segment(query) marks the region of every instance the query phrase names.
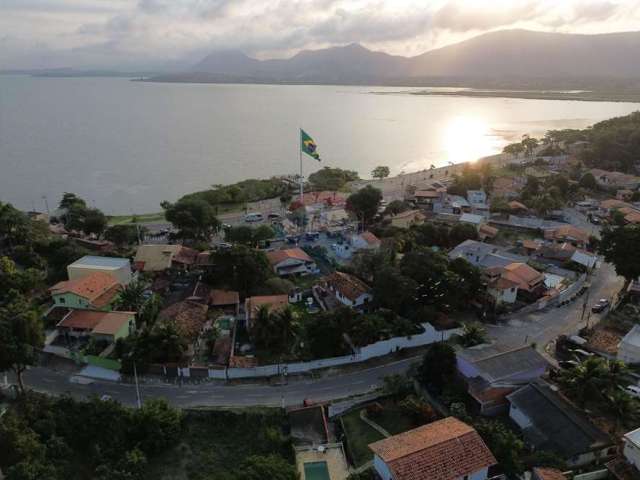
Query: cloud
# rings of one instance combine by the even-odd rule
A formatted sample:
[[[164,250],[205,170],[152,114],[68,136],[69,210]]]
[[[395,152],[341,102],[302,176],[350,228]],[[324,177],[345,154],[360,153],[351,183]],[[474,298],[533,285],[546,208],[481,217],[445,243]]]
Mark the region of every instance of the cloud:
[[[11,40],[0,43],[0,64],[11,67],[33,65],[46,57],[48,65],[57,62],[84,68],[100,66],[109,67],[140,62],[143,68],[202,55],[216,48],[237,48],[260,58],[289,56],[300,50],[360,42],[371,48],[408,55],[468,38],[481,32],[504,28],[524,28],[592,33],[636,28],[639,0],[491,0],[347,0],[0,0],[0,32]]]

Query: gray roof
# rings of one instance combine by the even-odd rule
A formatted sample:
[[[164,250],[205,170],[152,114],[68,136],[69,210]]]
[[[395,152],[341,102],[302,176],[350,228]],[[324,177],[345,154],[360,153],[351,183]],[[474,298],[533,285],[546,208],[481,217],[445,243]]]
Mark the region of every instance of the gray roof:
[[[545,220],[537,217],[521,217],[513,215],[509,215],[508,220],[490,219],[490,223],[498,225],[503,225],[528,229],[540,229],[545,230],[568,225],[565,223]]]
[[[632,346],[640,347],[640,325],[634,325],[630,331],[624,336],[621,342]]]
[[[537,382],[528,385],[511,394],[507,397],[512,405],[517,408],[520,414],[524,414],[531,422],[531,426],[524,429],[523,433],[526,440],[537,448],[558,452],[566,457],[570,457],[593,450],[604,448],[612,443],[610,438],[603,432],[590,423],[588,419],[558,394],[554,392],[549,384],[542,382]]]
[[[110,257],[92,256],[88,255],[79,259],[71,264],[73,266],[95,267],[104,268],[113,268],[115,269],[120,268],[123,266],[129,265],[130,261],[126,258]]]
[[[523,346],[516,349],[506,349],[503,347],[495,345],[482,345],[463,350],[457,354],[462,358],[474,364],[479,371],[484,380],[490,383],[502,381],[507,381],[521,374],[545,368],[549,365],[547,361],[536,349],[529,346]]]
[[[484,243],[474,240],[466,240],[450,251],[448,255],[451,260],[461,257],[476,265],[486,268],[498,266],[502,267],[515,262],[527,263],[529,259],[527,257],[510,253],[499,247],[490,244]]]

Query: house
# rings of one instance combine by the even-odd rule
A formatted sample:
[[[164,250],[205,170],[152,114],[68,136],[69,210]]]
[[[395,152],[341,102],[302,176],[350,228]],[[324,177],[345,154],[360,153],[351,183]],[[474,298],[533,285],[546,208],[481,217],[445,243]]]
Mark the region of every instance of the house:
[[[479,228],[479,227],[484,221],[484,217],[481,215],[474,214],[468,213],[464,213],[460,216],[459,221],[461,223],[468,223],[473,225]]]
[[[418,210],[409,210],[389,217],[391,225],[395,227],[408,229],[413,225],[417,225],[423,223],[426,218],[422,211]]]
[[[583,250],[576,249],[570,259],[573,262],[583,266],[588,269],[593,269],[597,263],[598,258],[597,255],[591,253]]]
[[[507,397],[510,405],[509,416],[521,429],[526,442],[538,450],[552,451],[562,456],[565,460],[568,466],[577,467],[585,465],[604,458],[616,452],[611,440],[607,435],[592,424],[584,413],[574,407],[557,392],[557,388],[541,381],[537,381],[521,388]]]
[[[197,254],[194,264],[195,267],[201,270],[211,272],[215,269],[215,265],[213,261],[214,257],[211,251],[202,251]]]
[[[427,189],[421,190],[416,190],[413,196],[414,203],[418,206],[422,207],[428,210],[433,211],[436,209],[435,206],[444,203],[446,196],[446,188],[436,188],[432,187]]]
[[[506,278],[497,275],[496,277],[490,278],[487,284],[487,292],[494,300],[495,305],[506,304],[512,304],[516,302],[518,289],[518,284],[515,282]]]
[[[371,290],[368,285],[358,278],[352,275],[337,271],[327,276],[323,280],[323,285],[326,290],[335,296],[336,299],[343,305],[359,309],[363,309],[372,301],[373,297]]]
[[[545,277],[543,273],[539,272],[525,263],[517,262],[507,264],[502,270],[501,277],[516,283],[518,287],[518,291],[525,300],[531,300],[540,297],[544,292],[546,288],[544,283]]]
[[[198,257],[198,251],[181,245],[157,245],[141,245],[136,252],[134,260],[134,265],[137,270],[147,272],[162,272],[171,268],[179,269],[183,270],[188,269],[195,264]]]
[[[518,214],[528,213],[528,208],[522,203],[518,201],[514,200],[508,202],[508,207],[511,213]]]
[[[179,332],[187,341],[192,342],[196,340],[205,326],[207,319],[208,305],[188,300],[175,303],[159,312],[158,319],[159,322],[175,322]]]
[[[287,294],[283,295],[254,296],[246,298],[245,303],[245,325],[247,329],[251,329],[252,326],[257,314],[261,307],[265,307],[272,313],[276,313],[283,310],[289,303],[289,298]]]
[[[59,282],[49,289],[55,305],[76,309],[110,310],[112,305],[115,301],[122,287],[112,275],[102,272],[95,272],[77,279]]]
[[[622,339],[618,345],[617,354],[617,359],[628,364],[640,364],[640,325],[634,325],[631,329]]]
[[[478,237],[480,241],[485,241],[494,239],[498,235],[499,231],[497,228],[488,225],[483,223],[479,226],[478,231]]]
[[[85,238],[75,238],[74,240],[76,244],[91,251],[98,253],[107,253],[113,251],[114,247],[115,247],[114,243],[106,240],[100,240]]]
[[[608,199],[600,202],[599,207],[600,213],[606,216],[610,216],[614,211],[624,208],[634,209],[635,207],[631,204],[621,200],[617,199]]]
[[[450,251],[448,255],[449,259],[453,260],[457,258],[463,258],[473,265],[482,268],[489,268],[499,266],[503,267],[514,262],[526,262],[528,259],[524,256],[518,255],[508,252],[497,246],[473,240],[466,240]]]
[[[67,271],[69,280],[75,280],[96,272],[103,272],[111,275],[122,285],[127,285],[133,280],[131,266],[129,259],[112,257],[84,256],[67,266]]]
[[[392,436],[369,445],[374,454],[373,466],[379,478],[383,480],[487,480],[489,467],[496,465],[496,459],[474,428],[453,417],[450,417]]]
[[[621,201],[628,202],[632,199],[634,192],[633,190],[625,189],[620,189],[622,190],[617,190],[616,195],[616,199]]]
[[[366,231],[360,234],[353,235],[350,240],[351,245],[354,250],[368,249],[369,250],[376,250],[380,248],[381,244],[381,240],[377,237],[370,231]]]
[[[640,428],[626,433],[623,437],[624,446],[623,450],[623,454],[626,460],[629,464],[635,468],[636,472],[640,471]]]
[[[640,211],[635,211],[635,210],[629,212],[625,214],[624,219],[625,223],[628,224],[636,224],[634,225],[640,224]]]
[[[350,218],[349,213],[343,208],[324,209],[320,214],[320,219],[323,224],[328,225],[334,225],[343,224],[347,222]]]
[[[309,255],[300,248],[293,248],[268,252],[266,256],[275,273],[280,276],[316,274],[319,271],[315,262]]]
[[[538,379],[546,372],[549,366],[548,362],[536,349],[529,346],[523,346],[513,349],[495,345],[480,345],[459,351],[456,356],[457,368],[460,375],[467,383],[467,392],[480,404],[480,412],[485,415],[493,415],[506,410],[508,406],[507,396],[522,386]]]
[[[135,312],[109,312],[89,310],[71,310],[56,326],[59,333],[67,338],[74,338],[91,337],[97,340],[104,341],[112,343],[121,338],[125,338],[135,330]]]
[[[494,180],[492,187],[492,197],[502,197],[507,199],[511,199],[519,197],[519,192],[522,188],[524,184],[523,182],[519,182],[518,179],[511,177],[499,177]]]
[[[544,230],[544,239],[556,244],[569,243],[578,248],[585,248],[589,242],[589,233],[571,225],[566,225],[555,228]]]
[[[239,292],[226,290],[212,289],[209,295],[209,304],[211,308],[223,310],[226,313],[231,313],[237,315],[239,311]]]
[[[532,480],[567,480],[567,477],[559,470],[554,468],[534,467],[532,473]]]
[[[471,206],[480,205],[485,205],[487,202],[487,196],[484,190],[467,190],[467,199]]]
[[[608,171],[600,169],[591,169],[590,172],[594,177],[599,186],[604,187],[635,190],[640,186],[640,177],[615,171]]]

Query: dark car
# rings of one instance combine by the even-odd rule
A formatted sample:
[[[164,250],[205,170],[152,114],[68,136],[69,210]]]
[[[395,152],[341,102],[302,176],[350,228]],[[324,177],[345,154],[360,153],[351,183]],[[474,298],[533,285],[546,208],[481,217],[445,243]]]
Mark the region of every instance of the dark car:
[[[603,312],[606,308],[608,308],[610,304],[609,300],[605,299],[600,299],[592,308],[592,312],[595,313],[599,313]]]

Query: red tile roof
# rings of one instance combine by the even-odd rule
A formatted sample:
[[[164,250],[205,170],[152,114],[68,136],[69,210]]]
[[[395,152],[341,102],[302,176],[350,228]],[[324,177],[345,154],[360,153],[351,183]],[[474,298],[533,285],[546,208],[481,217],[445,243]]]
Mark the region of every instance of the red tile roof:
[[[535,467],[533,470],[535,480],[567,480],[567,477],[559,470],[553,468],[549,468]]]
[[[256,314],[261,306],[267,306],[271,312],[276,312],[283,309],[288,303],[288,295],[272,295],[268,296],[256,296],[250,297],[245,300],[245,311],[249,314],[249,318],[252,319]]]
[[[235,305],[239,303],[239,293],[236,291],[232,291],[215,289],[210,292],[209,301],[212,306]]]
[[[453,417],[448,418],[396,435],[369,445],[370,449],[384,461],[393,474],[396,480],[454,480],[496,464],[496,460],[477,432],[470,426]]]
[[[529,291],[539,284],[544,281],[544,275],[526,264],[518,262],[514,262],[504,267],[504,271],[502,277],[517,283],[519,288],[523,290]]]
[[[362,233],[361,232],[360,237],[366,242],[370,245],[379,245],[382,241],[370,231],[366,231]]]
[[[85,310],[74,310],[56,325],[59,327],[83,330],[88,330],[92,333],[113,335],[118,332],[123,325],[133,319],[136,313],[131,312],[108,312]]]
[[[578,228],[571,225],[566,225],[554,229],[546,230],[544,233],[545,238],[558,240],[573,239],[582,242],[588,242],[589,238],[589,233],[583,230]]]
[[[72,293],[86,299],[90,302],[94,301],[119,285],[116,279],[112,276],[103,272],[95,272],[78,279],[60,282],[50,288],[51,294],[59,294]]]
[[[266,255],[270,263],[274,266],[284,261],[289,259],[293,259],[306,262],[314,262],[309,255],[300,248],[291,248],[293,249],[278,250],[269,252],[268,251]]]
[[[198,257],[199,252],[196,250],[187,247],[181,246],[174,255],[172,259],[173,262],[180,263],[186,265],[193,265],[196,261]]]
[[[362,295],[369,292],[370,290],[369,286],[357,277],[343,272],[337,272],[337,271],[324,278],[325,282],[339,292],[345,297],[352,301],[357,300]]]

